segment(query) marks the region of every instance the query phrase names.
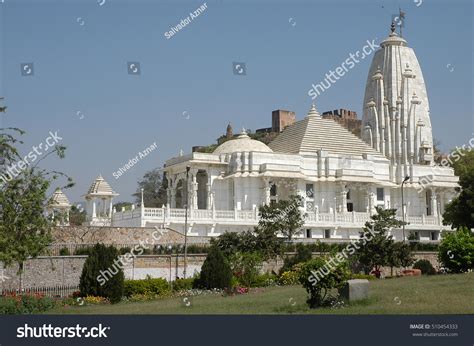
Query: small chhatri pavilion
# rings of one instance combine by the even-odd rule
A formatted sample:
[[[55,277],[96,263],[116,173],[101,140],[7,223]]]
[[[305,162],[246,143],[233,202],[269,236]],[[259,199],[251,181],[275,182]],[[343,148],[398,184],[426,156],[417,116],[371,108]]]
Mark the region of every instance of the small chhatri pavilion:
[[[69,212],[71,205],[67,197],[60,188],[57,188],[49,199],[47,209],[48,214],[51,215],[54,221],[56,216],[61,216],[55,221],[59,225],[69,225]]]
[[[109,226],[111,223],[111,219],[113,212],[113,198],[120,195],[114,191],[108,183],[100,174],[91,185],[86,195],[85,194],[87,214],[86,224],[93,226]]]

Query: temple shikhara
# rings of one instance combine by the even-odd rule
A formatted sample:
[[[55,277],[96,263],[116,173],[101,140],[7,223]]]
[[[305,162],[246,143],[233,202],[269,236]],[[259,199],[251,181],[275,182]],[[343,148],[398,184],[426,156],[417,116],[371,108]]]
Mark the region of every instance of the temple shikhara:
[[[228,138],[210,153],[196,151],[168,159],[163,168],[168,185],[167,202],[162,208],[149,208],[142,204],[127,211],[113,210],[112,198],[117,195],[102,177],[97,178],[86,195],[88,203],[88,225],[101,225],[146,227],[153,226],[167,227],[184,233],[186,203],[188,207],[187,224],[187,236],[217,236],[227,231],[239,232],[251,229],[258,224],[258,206],[298,195],[303,196],[306,221],[299,237],[310,240],[339,241],[358,238],[360,231],[377,206],[396,209],[401,220],[405,209],[406,235],[413,233],[421,241],[438,241],[441,231],[451,227],[443,225],[442,214],[446,205],[454,196],[458,179],[451,168],[438,166],[434,162],[433,140],[428,96],[422,72],[414,51],[392,26],[391,34],[380,43],[371,63],[366,84],[361,125],[357,135],[335,119],[334,113],[329,117],[320,114],[314,104],[303,119],[298,120],[291,111],[275,111],[272,126],[278,129],[275,138],[267,144],[252,138],[244,129],[235,136],[227,129]],[[392,229],[392,235],[398,240],[402,240],[402,229]],[[285,115],[285,124],[273,123],[280,113]]]

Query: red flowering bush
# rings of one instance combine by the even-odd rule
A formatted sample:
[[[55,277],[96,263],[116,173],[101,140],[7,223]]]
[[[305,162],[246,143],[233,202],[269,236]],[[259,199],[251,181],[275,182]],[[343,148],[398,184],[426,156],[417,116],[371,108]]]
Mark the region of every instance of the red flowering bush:
[[[23,294],[11,293],[0,297],[0,314],[26,314],[41,313],[53,308],[56,304],[55,300],[49,297],[45,297],[43,293]]]

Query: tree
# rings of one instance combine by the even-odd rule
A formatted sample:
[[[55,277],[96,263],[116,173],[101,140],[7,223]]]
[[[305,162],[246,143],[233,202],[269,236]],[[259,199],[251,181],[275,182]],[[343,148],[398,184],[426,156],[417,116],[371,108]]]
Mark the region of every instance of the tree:
[[[270,229],[261,228],[257,226],[254,228],[255,240],[255,249],[262,257],[265,261],[275,258],[283,253],[283,243],[282,239],[277,236],[277,234]]]
[[[471,230],[465,227],[463,227],[454,232],[442,232],[442,239],[439,245],[438,259],[446,269],[453,273],[462,273],[474,268],[474,236]]]
[[[392,236],[388,235],[388,231],[394,228],[399,228],[403,226],[403,222],[396,219],[396,209],[384,209],[376,206],[376,214],[371,216],[371,221],[366,222],[365,226],[360,234],[361,238],[357,244],[355,254],[360,263],[366,267],[366,273],[370,272],[370,270],[374,269],[376,276],[380,278],[381,267],[389,264],[391,256],[394,250],[393,247],[394,241]]]
[[[452,229],[456,229],[461,227],[474,228],[474,150],[459,150],[459,159],[452,164],[455,174],[459,176],[459,182],[460,188],[456,188],[459,195],[446,205],[443,217],[443,223],[446,225],[451,225]]]
[[[207,256],[202,266],[199,278],[193,283],[194,287],[198,288],[215,289],[213,288],[223,289],[231,287],[232,272],[228,261],[220,249],[216,246],[211,246]]]
[[[144,177],[138,182],[137,192],[132,195],[136,197],[136,203],[141,204],[141,189],[144,188],[144,203],[146,207],[155,208],[161,207],[167,203],[167,197],[166,190],[168,186],[168,182],[163,175],[159,169],[155,169],[145,173]]]
[[[82,296],[88,295],[105,297],[109,299],[111,303],[116,303],[120,301],[123,295],[124,287],[124,275],[122,267],[118,262],[119,251],[113,246],[107,246],[98,243],[91,249],[82,270],[79,287]]]
[[[437,139],[434,139],[433,142],[433,159],[436,164],[440,164],[443,159],[445,156],[445,155],[440,149],[441,142]]]
[[[280,233],[284,235],[290,243],[294,236],[301,233],[301,228],[304,224],[304,219],[306,215],[299,209],[303,207],[303,198],[300,196],[292,195],[289,200],[281,200],[273,204],[268,205],[264,205],[259,208],[259,220],[258,227],[276,234]]]
[[[414,259],[412,255],[411,248],[408,244],[401,242],[394,242],[390,248],[388,254],[387,264],[391,267],[391,276],[393,276],[393,268],[396,267],[405,267],[405,268],[409,266],[413,263]]]
[[[120,212],[123,206],[125,209],[126,210],[130,210],[132,205],[132,203],[128,202],[121,201],[119,202],[114,204],[113,206],[117,212]]]
[[[86,218],[86,211],[83,209],[81,209],[74,205],[72,205],[70,210],[69,213],[69,221],[70,225],[76,226],[80,226],[81,225],[85,222]]]
[[[224,256],[228,259],[234,254],[238,252],[247,253],[254,252],[259,254],[262,258],[264,260],[275,258],[282,253],[283,247],[282,241],[274,232],[256,227],[255,227],[253,233],[252,231],[236,232],[226,232],[216,238],[211,238],[211,245],[217,246],[223,252]]]
[[[0,185],[0,260],[6,266],[17,263],[19,275],[23,270],[23,264],[27,259],[36,257],[41,254],[50,243],[52,222],[45,212],[48,202],[46,194],[53,181],[62,176],[67,178],[65,174],[55,171],[51,172],[38,168],[38,163],[53,153],[57,154],[60,158],[64,158],[65,146],[56,146],[34,163],[29,161],[27,165],[23,160],[24,169],[20,170],[17,175],[11,174],[9,180]],[[15,145],[22,142],[15,137],[16,134],[24,135],[24,131],[14,128],[2,129],[0,131],[0,151],[3,159],[0,163],[3,172],[7,172],[7,168],[15,167],[24,158],[18,152]],[[68,182],[64,189],[73,186],[72,179],[68,177]],[[19,285],[21,290],[21,274]]]

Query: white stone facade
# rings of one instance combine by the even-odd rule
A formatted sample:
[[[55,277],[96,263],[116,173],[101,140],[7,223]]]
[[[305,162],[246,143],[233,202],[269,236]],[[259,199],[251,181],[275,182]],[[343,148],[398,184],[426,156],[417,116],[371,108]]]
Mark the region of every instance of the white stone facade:
[[[331,119],[323,119],[313,107],[305,118],[287,127],[269,145],[250,139],[244,131],[236,138],[223,143],[212,153],[193,153],[167,160],[164,169],[169,186],[167,204],[161,208],[138,208],[132,211],[115,213],[112,218],[113,226],[165,226],[184,232],[186,196],[188,209],[187,226],[189,236],[217,236],[227,231],[244,231],[257,225],[259,206],[297,194],[303,196],[307,215],[300,237],[316,240],[339,241],[358,238],[361,228],[378,206],[397,209],[402,219],[401,182],[408,176],[404,186],[405,219],[408,223],[406,236],[413,230],[422,241],[438,241],[440,231],[450,228],[442,225],[441,216],[447,203],[453,198],[458,179],[451,168],[435,166],[433,159],[433,145],[427,93],[420,67],[413,50],[406,46],[406,41],[392,32],[375,54],[368,75],[364,104],[363,141]],[[402,240],[401,230],[392,230],[395,239]]]

